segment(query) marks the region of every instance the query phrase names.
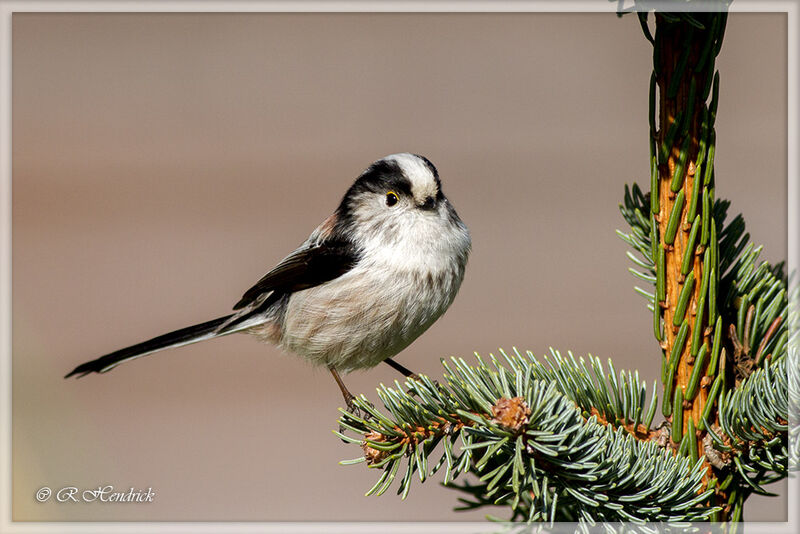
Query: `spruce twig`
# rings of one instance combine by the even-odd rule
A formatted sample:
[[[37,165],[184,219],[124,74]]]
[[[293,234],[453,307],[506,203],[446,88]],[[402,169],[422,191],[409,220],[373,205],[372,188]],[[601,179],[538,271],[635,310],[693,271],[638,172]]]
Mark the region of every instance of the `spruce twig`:
[[[405,497],[416,474],[422,482],[444,467],[444,484],[451,484],[461,474],[474,473],[480,482],[459,487],[474,498],[464,504],[471,507],[489,503],[510,506],[513,520],[552,521],[574,516],[582,522],[611,521],[681,521],[706,519],[718,509],[700,505],[713,491],[702,491],[703,463],[674,457],[650,438],[649,424],[654,410],[645,401],[645,389],[634,372],[617,374],[594,358],[564,358],[554,350],[550,364],[539,362],[532,354],[515,352],[490,359],[491,365],[478,356],[478,366],[454,358],[444,363],[446,386],[437,385],[425,376],[391,388],[381,386],[378,394],[388,413],[378,412],[362,397],[355,401],[371,418],[342,413],[341,425],[357,435],[339,434],[342,438],[361,445],[365,455],[358,459],[383,472],[368,494],[382,494],[400,477],[397,493]],[[632,425],[643,418],[647,424]]]

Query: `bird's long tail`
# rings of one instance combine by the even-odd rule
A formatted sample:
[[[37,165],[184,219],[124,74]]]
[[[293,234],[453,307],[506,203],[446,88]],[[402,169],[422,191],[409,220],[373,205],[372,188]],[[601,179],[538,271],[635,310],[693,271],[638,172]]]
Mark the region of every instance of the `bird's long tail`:
[[[234,315],[229,315],[206,322],[177,330],[131,346],[116,351],[80,365],[64,377],[66,378],[76,375],[82,376],[94,372],[101,373],[106,372],[123,362],[169,348],[173,348],[198,342],[235,332],[243,328],[226,329],[221,332],[219,328]]]

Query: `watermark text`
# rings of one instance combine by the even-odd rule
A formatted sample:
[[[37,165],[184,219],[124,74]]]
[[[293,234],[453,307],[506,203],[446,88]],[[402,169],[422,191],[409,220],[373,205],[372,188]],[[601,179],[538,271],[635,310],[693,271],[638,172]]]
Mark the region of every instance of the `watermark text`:
[[[55,489],[45,486],[38,489],[35,495],[36,500],[41,503],[52,501],[63,503],[90,503],[94,502],[109,503],[145,503],[154,501],[155,493],[152,488],[138,489],[131,487],[126,491],[117,490],[113,485],[103,485],[95,488],[83,489],[72,486],[67,486]]]

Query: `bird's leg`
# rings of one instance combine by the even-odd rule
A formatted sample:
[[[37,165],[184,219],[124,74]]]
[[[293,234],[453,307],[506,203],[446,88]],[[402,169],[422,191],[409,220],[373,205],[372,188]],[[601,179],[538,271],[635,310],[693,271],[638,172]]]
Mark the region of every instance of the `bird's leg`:
[[[400,372],[404,377],[409,378],[418,382],[422,382],[418,374],[412,371],[408,368],[398,363],[390,358],[385,358],[384,363],[393,369]],[[443,391],[443,387],[439,385],[439,380],[432,380],[433,384],[438,390]]]
[[[391,367],[399,372],[404,376],[419,381],[420,379],[418,375],[402,365],[389,358],[383,361]]]
[[[328,368],[331,373],[336,381],[336,382],[339,387],[344,399],[346,406],[348,412],[353,413],[357,410],[353,402],[355,398],[349,391],[342,380],[335,368],[335,367],[331,365]]]
[[[332,365],[328,367],[330,371],[337,383],[343,396],[346,406],[346,411],[357,417],[362,417],[362,411],[355,405],[354,401],[355,397],[349,392],[335,368]],[[340,423],[339,428],[339,432],[344,434],[345,429]],[[365,413],[363,417],[370,420],[372,416],[368,413]]]
[[[383,361],[388,365],[402,374],[407,378],[410,378],[418,382],[422,382],[419,376],[415,373],[411,371],[407,368],[391,359],[390,357]],[[432,380],[432,382],[437,389],[441,389],[441,388],[437,380]]]

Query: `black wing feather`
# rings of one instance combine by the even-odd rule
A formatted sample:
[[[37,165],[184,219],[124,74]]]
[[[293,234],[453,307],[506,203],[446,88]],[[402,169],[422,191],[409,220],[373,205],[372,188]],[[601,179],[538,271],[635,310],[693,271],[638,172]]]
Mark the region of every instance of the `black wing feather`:
[[[350,241],[331,239],[323,242],[299,249],[287,257],[274,268],[260,279],[254,286],[244,293],[243,297],[234,305],[234,310],[241,309],[256,301],[263,294],[269,292],[289,293],[316,286],[336,278],[346,273],[357,263],[360,256],[355,246]]]

